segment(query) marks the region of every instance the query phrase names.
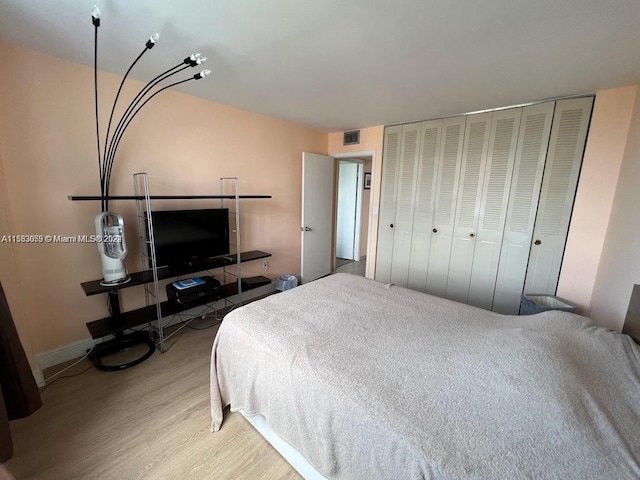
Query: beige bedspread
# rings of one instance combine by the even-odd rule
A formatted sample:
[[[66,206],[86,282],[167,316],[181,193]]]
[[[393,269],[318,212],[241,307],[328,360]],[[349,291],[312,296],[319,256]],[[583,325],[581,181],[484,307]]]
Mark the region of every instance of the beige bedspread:
[[[640,348],[628,337],[595,326],[584,317],[557,311],[530,316],[503,316],[439,298],[345,274],[334,275],[242,307],[226,317],[214,342],[211,370],[211,407],[213,431],[221,428],[223,407],[264,415],[274,431],[303,454],[316,469],[329,478],[351,479],[572,478],[626,479],[640,477]]]

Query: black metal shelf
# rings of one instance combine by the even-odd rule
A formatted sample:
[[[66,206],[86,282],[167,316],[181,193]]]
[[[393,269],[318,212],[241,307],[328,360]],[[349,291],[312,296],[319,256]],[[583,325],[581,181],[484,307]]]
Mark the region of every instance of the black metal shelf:
[[[158,279],[160,280],[223,267],[236,264],[236,254],[232,254],[199,261],[195,261],[187,265],[164,267],[158,268]],[[131,280],[126,283],[107,287],[100,285],[101,280],[97,280],[81,283],[86,296],[108,293],[127,288],[153,282],[153,270],[146,270],[130,274]],[[240,260],[242,263],[272,256],[271,253],[255,250],[240,253]],[[155,314],[155,306],[152,308]]]
[[[94,352],[92,359],[98,368],[104,367],[100,361],[101,357],[138,343],[143,339],[145,343],[152,345],[148,338],[141,332],[136,333],[139,337],[130,339],[131,335],[123,335],[124,331],[145,324],[150,326],[154,323],[155,333],[153,343],[163,353],[165,339],[163,318],[203,305],[219,306],[218,301],[224,300],[224,307],[215,309],[219,313],[227,312],[242,302],[240,296],[243,291],[254,290],[260,286],[270,284],[271,280],[265,277],[241,278],[215,289],[208,290],[206,295],[186,304],[173,301],[160,301],[159,281],[220,268],[225,269],[224,281],[228,283],[226,267],[238,266],[238,276],[240,277],[240,263],[271,257],[271,253],[256,250],[246,252],[230,254],[209,259],[193,261],[187,264],[166,266],[158,268],[153,260],[153,265],[147,264],[143,257],[141,271],[132,273],[127,283],[108,286],[100,285],[101,280],[83,282],[81,286],[86,296],[108,294],[110,316],[86,323],[92,338],[97,339],[110,335],[116,335],[113,344]],[[240,199],[271,199],[272,195],[239,195],[237,177],[220,177],[220,195],[150,195],[148,183],[148,175],[144,173],[133,174],[134,181],[134,195],[68,195],[70,201],[135,201],[138,215],[151,214],[151,200],[220,200],[221,205],[225,204],[224,200],[234,201],[235,205],[234,211],[228,213],[236,215],[236,224],[239,224]],[[125,312],[121,312],[119,294],[119,290],[144,285],[146,306]],[[138,221],[140,245],[143,254],[151,244],[141,227],[140,217]],[[240,241],[240,228],[236,232],[235,250],[239,249]],[[114,369],[131,367],[136,362],[118,366]],[[233,302],[225,299],[238,295],[238,302]],[[233,182],[232,195],[228,194],[229,182]],[[146,359],[149,355],[145,355],[139,361]],[[149,284],[153,284],[153,291],[150,290]]]
[[[152,195],[148,198],[152,200],[178,200],[201,199],[235,199],[235,195]],[[68,199],[72,201],[100,201],[107,200],[111,201],[122,200],[144,200],[147,198],[143,196],[128,195],[120,196],[93,196],[69,195]],[[269,199],[273,197],[270,195],[239,195],[238,199]]]
[[[156,319],[156,304],[122,313],[116,317],[107,317],[87,323],[87,327],[93,339],[98,339],[108,335],[114,334],[140,325],[155,321]],[[205,300],[200,303],[195,302],[184,305],[168,301],[161,302],[160,307],[161,307],[162,317],[173,315],[190,309],[199,306],[211,303],[216,303],[209,300]],[[219,296],[216,301],[238,294],[238,283],[235,282],[221,286]],[[253,287],[245,288],[244,286],[242,292],[251,290],[259,287]],[[261,277],[270,282],[272,281],[265,277]]]

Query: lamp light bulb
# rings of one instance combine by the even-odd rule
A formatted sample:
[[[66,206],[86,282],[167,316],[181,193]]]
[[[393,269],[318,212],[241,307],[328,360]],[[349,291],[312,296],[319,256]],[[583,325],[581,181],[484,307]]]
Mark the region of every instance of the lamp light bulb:
[[[199,52],[192,54],[188,57],[184,59],[184,64],[188,65],[192,67],[193,67],[202,63],[206,61],[206,57],[201,57],[202,54]]]
[[[210,75],[211,71],[212,70],[206,69],[200,72],[192,77],[196,80],[198,80],[206,77]]]
[[[92,22],[94,26],[98,27],[100,26],[100,22],[101,12],[99,8],[95,5],[94,5],[91,10]]]
[[[157,33],[153,35],[152,35],[146,43],[146,47],[149,49],[153,48],[153,47],[157,42],[159,39],[160,35],[161,34]]]

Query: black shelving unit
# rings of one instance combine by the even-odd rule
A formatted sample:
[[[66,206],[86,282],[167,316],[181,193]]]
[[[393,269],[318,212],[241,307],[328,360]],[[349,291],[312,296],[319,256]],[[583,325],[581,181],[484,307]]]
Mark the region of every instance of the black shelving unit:
[[[129,311],[123,312],[116,316],[111,316],[90,322],[86,324],[89,331],[94,339],[97,339],[145,324],[155,321],[157,314],[156,305],[154,304]],[[160,303],[162,317],[165,317],[183,312],[192,308],[211,303],[211,299],[206,301],[190,303],[185,305],[169,301],[164,301]],[[215,302],[239,294],[237,283],[235,282],[221,286]],[[243,291],[248,291],[252,289],[244,287]],[[261,277],[266,281],[271,281],[265,277]],[[267,255],[259,258],[266,258]]]
[[[224,306],[214,309],[220,315],[242,303],[242,292],[258,288],[242,284],[241,264],[247,262],[270,257],[270,253],[258,250],[240,252],[240,221],[239,212],[241,199],[270,199],[271,195],[238,195],[238,178],[220,178],[220,195],[150,195],[148,177],[146,173],[133,174],[134,184],[134,195],[124,196],[88,196],[68,195],[70,201],[135,200],[136,204],[140,250],[141,271],[130,274],[130,281],[121,285],[101,286],[99,280],[84,282],[81,286],[86,296],[108,294],[110,309],[110,316],[86,323],[87,327],[94,340],[115,334],[115,339],[97,345],[92,354],[92,359],[98,368],[104,370],[117,370],[134,366],[149,357],[156,347],[163,353],[165,340],[175,332],[165,337],[164,333],[165,323],[162,319],[202,305],[213,305],[224,300]],[[150,200],[188,200],[210,199],[219,200],[222,209],[225,201],[234,200],[234,207],[230,214],[234,216],[236,240],[231,254],[194,262],[186,265],[158,267],[156,262]],[[222,269],[222,284],[215,294],[189,304],[182,304],[170,301],[161,301],[158,281],[216,269]],[[102,364],[101,357],[142,342],[147,343],[151,350],[135,361],[120,366],[106,366]],[[143,285],[146,306],[125,312],[120,311],[119,290]],[[147,324],[149,334],[139,331],[125,335],[124,331]],[[227,194],[225,186],[230,181],[233,187],[233,194]],[[272,283],[267,277],[258,277],[264,281],[261,285]],[[227,270],[234,266],[238,267],[235,274]],[[228,300],[237,295],[236,304]],[[236,280],[228,281],[228,274]],[[146,254],[149,244],[151,254]]]
[[[161,267],[157,269],[158,280],[166,279],[203,271],[216,269],[235,264],[236,260],[235,255],[229,256],[217,257],[196,262],[194,262],[189,265]],[[91,296],[101,294],[110,293],[118,290],[153,282],[153,269],[130,273],[131,280],[124,284],[104,287],[100,284],[101,280],[97,280],[81,283],[81,286],[86,296]],[[257,250],[240,253],[240,259],[241,263],[271,257],[270,253]]]

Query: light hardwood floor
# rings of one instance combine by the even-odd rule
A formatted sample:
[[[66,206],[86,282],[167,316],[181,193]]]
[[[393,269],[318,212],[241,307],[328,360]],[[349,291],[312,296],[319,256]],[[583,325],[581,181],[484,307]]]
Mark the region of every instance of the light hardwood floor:
[[[291,479],[300,477],[289,465],[252,427],[240,414],[227,412],[221,431],[210,434],[209,387],[209,369],[211,348],[217,327],[205,330],[183,329],[174,345],[164,354],[157,353],[141,365],[119,372],[101,372],[93,368],[76,377],[61,379],[45,390],[42,395],[44,406],[31,417],[11,422],[16,455],[7,465],[17,479],[167,479]],[[70,371],[78,372],[90,365],[86,360]],[[200,327],[212,323],[207,319],[195,325]]]

